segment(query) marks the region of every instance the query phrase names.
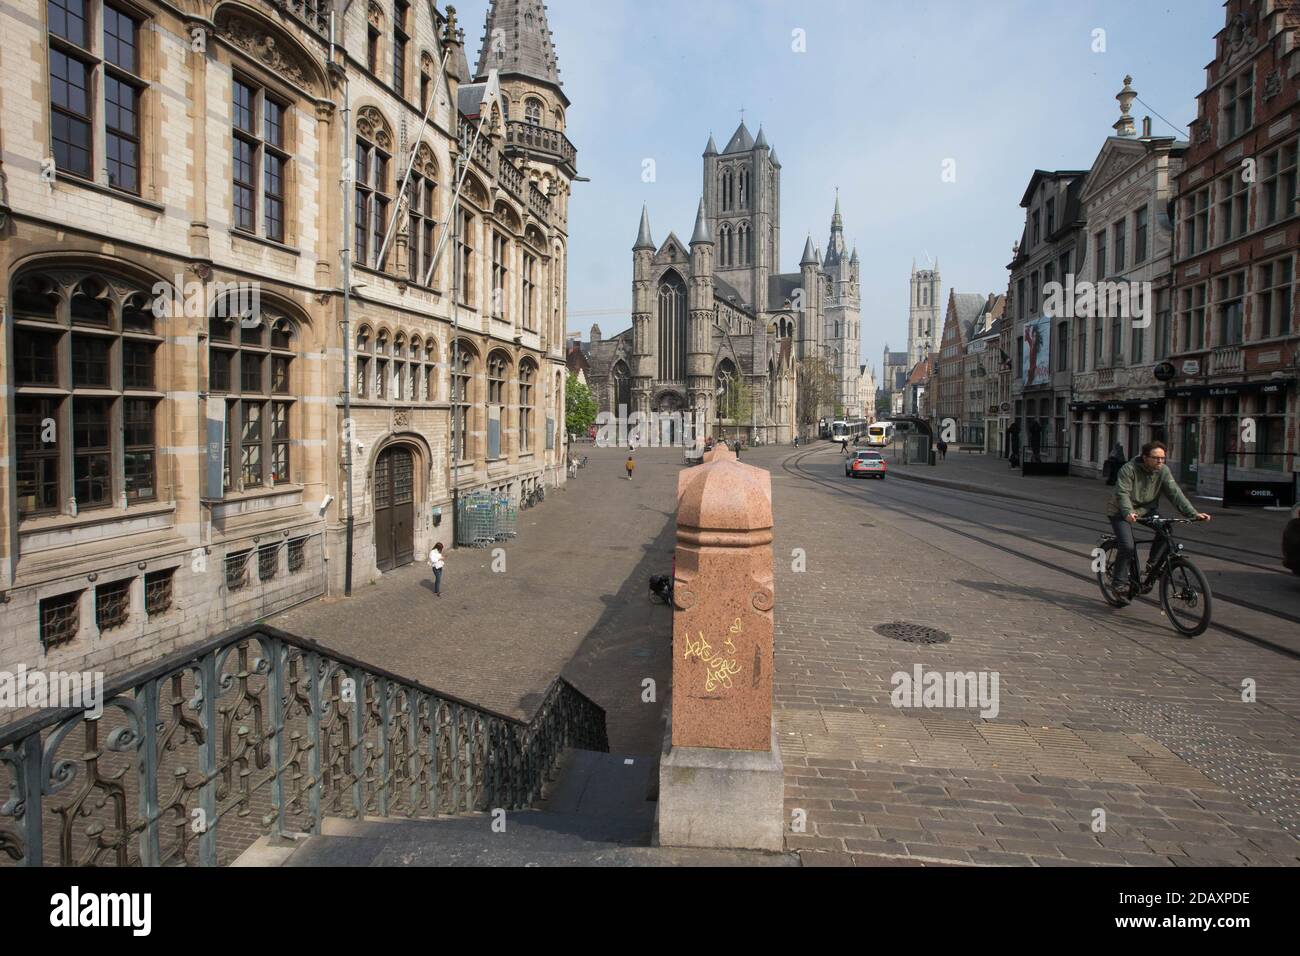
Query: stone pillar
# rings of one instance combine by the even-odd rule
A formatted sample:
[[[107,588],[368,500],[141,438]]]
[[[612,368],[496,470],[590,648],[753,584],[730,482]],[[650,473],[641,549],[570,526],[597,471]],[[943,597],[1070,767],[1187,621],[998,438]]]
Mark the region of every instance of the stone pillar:
[[[706,455],[704,465],[679,474],[671,708],[660,768],[658,838],[660,845],[781,850],[783,842],[783,769],[772,717],[773,671],[773,578],[771,480],[768,471],[738,462],[728,448],[721,446]]]

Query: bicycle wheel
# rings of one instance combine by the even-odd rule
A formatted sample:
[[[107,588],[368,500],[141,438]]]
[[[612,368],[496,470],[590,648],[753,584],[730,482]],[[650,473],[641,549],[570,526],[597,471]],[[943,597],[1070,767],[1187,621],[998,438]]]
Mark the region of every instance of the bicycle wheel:
[[[1174,628],[1180,633],[1188,637],[1200,635],[1206,630],[1210,623],[1212,611],[1212,597],[1209,585],[1204,575],[1189,559],[1175,556],[1169,563],[1160,581],[1160,602]]]
[[[1105,553],[1105,565],[1096,575],[1099,587],[1105,602],[1114,607],[1125,607],[1131,602],[1127,599],[1119,597],[1112,585],[1112,573],[1118,554],[1118,547],[1113,539],[1106,539],[1101,542],[1099,546]]]

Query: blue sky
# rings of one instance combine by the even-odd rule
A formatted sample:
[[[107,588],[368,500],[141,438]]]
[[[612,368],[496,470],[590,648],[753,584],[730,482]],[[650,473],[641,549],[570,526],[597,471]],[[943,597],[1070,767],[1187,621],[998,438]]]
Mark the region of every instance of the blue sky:
[[[578,149],[579,172],[593,181],[575,184],[570,213],[569,329],[586,334],[595,321],[607,336],[630,326],[631,254],[642,202],[649,204],[653,238],[660,244],[671,230],[688,239],[701,189],[701,156],[711,130],[721,148],[739,123],[741,107],[752,133],[761,123],[782,164],[781,267],[794,272],[808,231],[824,249],[837,185],[848,237],[862,257],[862,356],[878,370],[882,348],[904,349],[911,260],[939,259],[944,292],[1005,292],[1010,249],[1024,225],[1019,200],[1034,168],[1089,168],[1120,112],[1114,97],[1128,72],[1142,101],[1131,110],[1138,122],[1150,113],[1157,136],[1174,132],[1152,110],[1187,131],[1224,16],[1220,0],[1063,2],[801,0],[550,0],[548,14],[570,107],[567,133]],[[472,66],[480,45],[486,0],[458,3]],[[941,181],[943,161],[956,159],[956,182]],[[642,162],[655,159],[656,182],[642,182]],[[804,31],[807,52],[792,51],[795,29]],[[1105,30],[1105,52],[1092,52],[1097,29]]]

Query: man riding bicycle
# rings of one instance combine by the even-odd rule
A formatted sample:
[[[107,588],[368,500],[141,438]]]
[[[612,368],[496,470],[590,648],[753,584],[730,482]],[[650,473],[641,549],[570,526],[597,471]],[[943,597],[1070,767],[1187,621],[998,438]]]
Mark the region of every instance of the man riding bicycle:
[[[1138,519],[1154,512],[1163,493],[1186,518],[1201,521],[1211,521],[1211,515],[1197,511],[1183,493],[1166,465],[1167,449],[1163,442],[1153,441],[1143,446],[1139,457],[1125,463],[1119,470],[1115,493],[1109,500],[1106,512],[1113,529],[1118,550],[1112,581],[1116,593],[1122,597],[1130,597],[1129,564],[1137,558],[1132,526]],[[1158,538],[1153,551],[1160,542]]]

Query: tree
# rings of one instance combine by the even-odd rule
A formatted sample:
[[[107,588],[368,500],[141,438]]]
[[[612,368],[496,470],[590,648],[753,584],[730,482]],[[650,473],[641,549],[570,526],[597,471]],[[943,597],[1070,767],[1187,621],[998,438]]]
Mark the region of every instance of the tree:
[[[746,425],[751,423],[754,408],[753,391],[744,378],[729,381],[720,403],[720,417],[736,424]]]
[[[829,408],[837,396],[838,384],[835,374],[824,359],[810,356],[799,361],[796,370],[797,407],[796,412],[796,426],[802,429],[807,426],[816,426],[825,409]]]
[[[580,381],[574,374],[570,373],[567,378],[566,387],[566,431],[572,435],[586,435],[589,429],[595,422],[597,411],[597,405],[589,387]]]
[[[875,405],[877,415],[889,416],[891,413],[891,397],[887,394],[877,399]]]

